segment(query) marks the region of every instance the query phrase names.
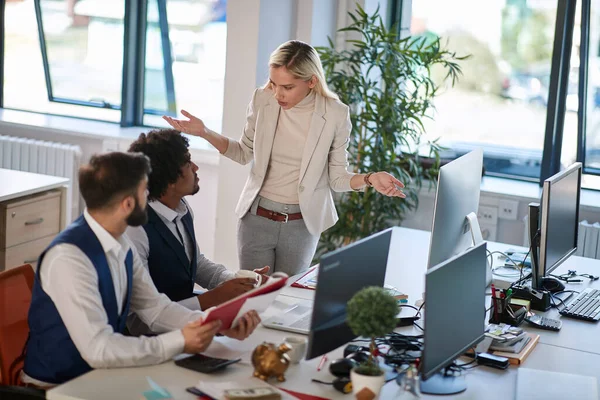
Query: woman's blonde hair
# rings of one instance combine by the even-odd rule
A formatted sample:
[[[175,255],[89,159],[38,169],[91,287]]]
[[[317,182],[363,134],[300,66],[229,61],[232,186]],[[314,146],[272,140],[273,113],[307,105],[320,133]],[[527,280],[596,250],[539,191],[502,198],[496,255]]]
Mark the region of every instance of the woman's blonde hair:
[[[320,58],[317,52],[313,47],[306,43],[298,40],[291,40],[282,44],[270,55],[269,66],[274,68],[285,67],[295,78],[309,81],[314,75],[317,81],[314,90],[319,94],[327,98],[338,99],[338,96],[328,88]],[[264,87],[271,89],[271,84],[268,80]]]

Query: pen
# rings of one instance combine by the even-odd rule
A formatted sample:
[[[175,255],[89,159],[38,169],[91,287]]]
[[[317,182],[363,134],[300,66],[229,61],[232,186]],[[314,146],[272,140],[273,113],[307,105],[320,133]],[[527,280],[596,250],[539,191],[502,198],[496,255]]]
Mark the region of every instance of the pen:
[[[497,295],[496,290],[494,284],[491,285],[492,298],[492,302],[494,317],[496,323],[500,322],[499,321],[499,314],[500,310],[498,308],[498,303],[496,295]]]
[[[317,371],[320,371],[324,365],[328,358],[326,353],[321,359],[317,368]]]

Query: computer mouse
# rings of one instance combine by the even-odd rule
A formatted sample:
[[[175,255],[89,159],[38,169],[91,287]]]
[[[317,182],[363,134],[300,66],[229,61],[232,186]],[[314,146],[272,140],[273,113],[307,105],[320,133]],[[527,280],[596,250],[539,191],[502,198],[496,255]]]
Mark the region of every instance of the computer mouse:
[[[565,285],[559,280],[553,277],[544,277],[542,280],[541,284],[542,288],[552,293],[560,292],[564,290],[565,290]]]
[[[331,362],[329,368],[331,374],[338,377],[350,377],[350,372],[354,367],[358,366],[358,362],[353,359],[349,358],[340,358],[342,359],[337,359]]]
[[[347,356],[346,358],[352,359],[358,363],[362,363],[368,360],[370,356],[368,352],[364,351],[360,351],[358,352],[352,353],[348,355]]]

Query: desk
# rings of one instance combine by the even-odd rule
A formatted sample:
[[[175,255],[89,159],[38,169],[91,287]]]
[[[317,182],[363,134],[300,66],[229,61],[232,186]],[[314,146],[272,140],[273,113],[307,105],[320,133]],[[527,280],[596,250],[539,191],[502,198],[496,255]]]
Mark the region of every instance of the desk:
[[[39,256],[58,232],[64,229],[68,219],[67,198],[67,186],[70,179],[34,173],[4,169],[0,169],[0,224],[0,271],[16,267],[23,264],[31,264],[35,268]]]
[[[196,384],[200,379],[210,381],[233,380],[251,375],[252,369],[247,353],[242,362],[231,366],[217,374],[205,375],[178,367],[171,361],[156,366],[108,370],[95,370],[49,391],[47,399],[139,399],[142,392],[149,389],[145,376],[149,376],[170,391],[175,399],[192,399],[196,397],[185,392],[185,388]],[[597,338],[598,324],[561,317],[564,326],[560,332],[538,331],[541,335],[540,342],[522,365],[528,368],[593,376],[600,380],[600,344]],[[411,303],[422,296],[429,241],[429,232],[398,228],[394,232],[401,246],[392,246],[385,282],[397,287],[408,294]],[[517,369],[512,365],[506,372],[484,367],[478,367],[466,373],[467,391],[452,397],[459,399],[510,399],[514,397]],[[326,368],[317,373],[316,368],[320,360],[318,358],[290,366],[286,374],[288,380],[276,386],[329,398],[351,399],[328,386],[310,382],[311,377],[327,381],[333,379]],[[289,333],[266,329],[261,326],[244,343],[225,338],[217,338],[219,342],[237,350],[249,352],[264,340],[279,343],[286,336],[295,336]],[[600,272],[600,261],[571,257],[561,269],[576,269],[580,272],[590,272],[595,268]],[[298,298],[309,299],[314,298],[314,291],[303,289],[286,287],[278,300],[292,302]],[[393,381],[384,386],[380,399],[397,398],[401,393],[399,388]],[[490,250],[499,250],[514,247],[497,243],[489,243]],[[329,360],[341,357],[342,347],[329,353]],[[407,334],[418,333],[412,328],[401,328],[400,332]],[[440,397],[422,395],[423,399]],[[548,314],[555,317],[554,310]],[[535,330],[524,325],[527,330]]]

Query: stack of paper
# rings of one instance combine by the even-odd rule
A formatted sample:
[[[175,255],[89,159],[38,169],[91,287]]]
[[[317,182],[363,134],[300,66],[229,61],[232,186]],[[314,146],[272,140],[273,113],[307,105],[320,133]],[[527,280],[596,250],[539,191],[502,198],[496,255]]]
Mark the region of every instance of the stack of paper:
[[[539,340],[540,336],[539,334],[531,333],[526,333],[529,339],[520,352],[516,353],[515,352],[501,351],[494,351],[493,354],[497,356],[507,357],[510,363],[516,365],[520,365],[528,356],[536,345]]]

